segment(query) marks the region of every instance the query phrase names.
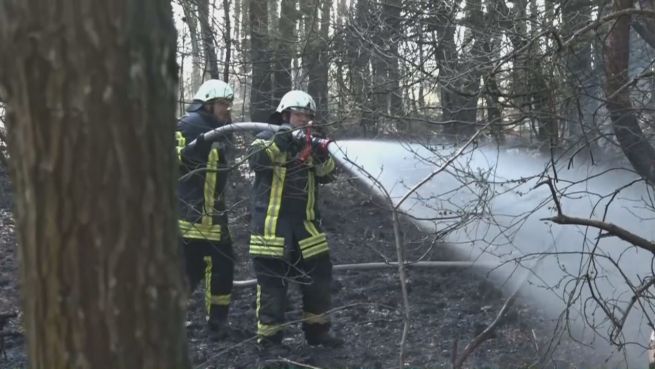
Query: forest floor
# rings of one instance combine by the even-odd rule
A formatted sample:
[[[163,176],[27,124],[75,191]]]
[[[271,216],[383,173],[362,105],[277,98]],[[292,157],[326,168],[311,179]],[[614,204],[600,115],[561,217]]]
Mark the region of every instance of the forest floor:
[[[232,333],[226,341],[214,342],[209,339],[205,327],[202,299],[203,291],[195,291],[190,302],[188,337],[190,357],[195,368],[399,368],[399,345],[402,329],[402,301],[397,271],[393,268],[358,271],[335,271],[332,290],[334,310],[331,315],[334,333],[345,339],[346,345],[338,349],[308,346],[304,341],[299,323],[292,323],[287,327],[283,347],[272,351],[261,350],[254,340],[255,324],[255,287],[235,287],[230,315]],[[485,278],[485,274],[477,269],[458,268],[410,269],[408,279],[411,324],[406,343],[404,368],[450,368],[455,347],[461,352],[468,342],[494,320],[507,297]],[[465,363],[464,368],[554,368],[603,367],[602,358],[591,349],[566,339],[552,352],[544,353],[550,342],[555,322],[548,320],[540,309],[519,297],[495,332],[494,337],[480,345]],[[322,187],[320,204],[324,228],[328,235],[334,264],[343,264],[395,260],[394,238],[389,212],[347,180],[343,179]],[[12,197],[5,173],[0,174],[0,313],[20,310],[16,238],[11,211]],[[234,205],[231,226],[237,258],[237,281],[254,277],[247,253],[248,228],[247,191],[237,189],[248,188],[241,178],[231,183],[229,195]],[[407,247],[407,258],[415,259],[422,255],[424,260],[452,260],[452,255],[433,235],[424,233],[408,222],[402,222],[401,230]],[[6,357],[0,356],[0,368],[14,369],[27,367],[25,339],[19,335],[5,339]],[[301,315],[299,291],[291,287],[288,321],[297,321]],[[20,317],[9,322],[4,331],[22,332]]]

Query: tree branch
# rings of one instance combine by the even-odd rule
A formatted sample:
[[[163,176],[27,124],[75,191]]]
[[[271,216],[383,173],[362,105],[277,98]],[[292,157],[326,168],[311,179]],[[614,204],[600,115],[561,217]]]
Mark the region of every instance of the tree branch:
[[[655,18],[655,11],[631,8],[616,11],[588,24],[574,32],[562,45],[561,50],[568,47],[575,40],[583,34],[606,23],[611,20],[627,15],[640,15],[647,16],[651,18]]]
[[[469,140],[460,147],[455,154],[450,157],[447,161],[436,170],[419,182],[408,191],[405,194],[396,204],[393,209],[398,209],[407,199],[412,194],[415,192],[432,178],[436,175],[440,173],[444,170],[455,160],[459,157],[462,153],[489,125],[488,123],[469,138]]]
[[[458,356],[456,351],[453,356],[458,359],[453,360],[453,369],[460,369],[468,357],[473,352],[485,341],[493,337],[493,334],[497,327],[501,322],[507,311],[513,304],[519,292],[520,288],[517,288],[505,302],[496,316],[493,322],[488,326],[465,347],[461,355]]]
[[[619,238],[634,245],[649,251],[655,254],[655,243],[647,240],[612,223],[595,220],[568,216],[563,214],[556,215],[558,216],[548,218],[544,218],[541,220],[552,221],[553,223],[565,225],[567,224],[589,226],[606,231],[608,234]]]
[[[551,178],[550,177],[545,181],[543,181],[534,186],[535,189],[545,184],[548,185],[549,189],[550,189],[553,200],[555,203],[558,215],[561,215],[562,213],[561,205],[557,196],[557,194]]]

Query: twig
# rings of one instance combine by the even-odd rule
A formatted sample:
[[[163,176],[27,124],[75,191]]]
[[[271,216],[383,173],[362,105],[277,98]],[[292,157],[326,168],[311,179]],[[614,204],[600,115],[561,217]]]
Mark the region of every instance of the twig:
[[[552,198],[555,203],[558,215],[562,215],[562,211],[561,207],[556,191],[552,182],[552,180],[550,177],[545,181],[540,182],[534,186],[535,189],[545,184],[547,184],[551,192]]]
[[[490,124],[488,124],[481,128],[482,129],[477,130],[475,134],[471,136],[469,140],[457,150],[455,154],[450,157],[447,161],[436,170],[419,182],[408,191],[405,194],[395,205],[394,208],[397,209],[406,201],[409,196],[415,192],[432,178],[436,175],[440,173],[444,170],[455,160],[460,157],[462,153],[479,135]]]
[[[620,324],[614,329],[613,335],[618,338],[619,335],[622,331],[629,316],[631,311],[636,303],[642,304],[641,298],[643,297],[642,294],[652,287],[655,283],[655,279],[650,279],[642,285],[633,291],[633,295],[630,299],[630,301],[627,306],[623,309],[625,312],[622,318],[618,323]],[[642,305],[642,309],[644,308]]]
[[[281,362],[291,364],[302,367],[312,369],[321,369],[323,368],[313,366],[311,365],[301,363],[285,358],[280,358],[276,359],[267,360],[264,362],[270,363],[274,363]]]
[[[533,330],[535,329],[531,329],[531,332],[535,348],[537,354],[538,352],[539,354],[539,346],[535,331]]]
[[[457,360],[453,362],[453,368],[457,369],[461,368],[464,362],[477,347],[485,341],[491,338],[496,328],[502,320],[508,310],[512,305],[520,289],[519,286],[505,302],[492,323],[482,332],[471,341],[464,349],[464,350]]]

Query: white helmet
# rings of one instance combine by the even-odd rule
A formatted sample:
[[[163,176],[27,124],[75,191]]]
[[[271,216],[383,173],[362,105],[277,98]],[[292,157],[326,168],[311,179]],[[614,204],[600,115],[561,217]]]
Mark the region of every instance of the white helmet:
[[[282,98],[276,110],[277,113],[281,113],[286,110],[291,110],[314,114],[316,110],[316,105],[313,99],[310,95],[303,91],[297,90],[293,90],[286,93]]]
[[[206,102],[215,99],[225,99],[232,100],[234,96],[233,89],[225,82],[221,80],[213,79],[205,81],[200,87],[192,99]]]

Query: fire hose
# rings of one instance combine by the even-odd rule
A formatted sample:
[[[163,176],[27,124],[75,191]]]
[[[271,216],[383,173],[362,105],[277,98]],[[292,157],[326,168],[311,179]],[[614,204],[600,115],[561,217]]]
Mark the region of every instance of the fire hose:
[[[234,123],[222,126],[207,132],[202,135],[202,140],[207,141],[213,141],[217,140],[222,136],[228,133],[243,131],[258,131],[269,130],[277,132],[282,126],[265,123],[253,122],[241,122],[239,123]],[[299,158],[301,161],[305,161],[311,153],[311,148],[315,145],[322,148],[323,150],[327,150],[328,145],[334,141],[329,139],[316,137],[312,135],[311,127],[311,123],[304,127],[304,131],[300,129],[294,129],[292,134],[295,139],[300,142],[305,141],[305,147],[301,152]],[[190,143],[189,142],[188,147],[192,147],[197,144],[198,138]]]

